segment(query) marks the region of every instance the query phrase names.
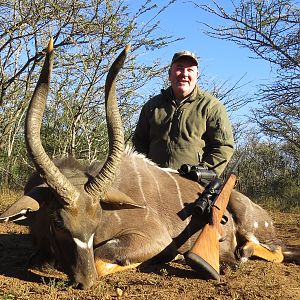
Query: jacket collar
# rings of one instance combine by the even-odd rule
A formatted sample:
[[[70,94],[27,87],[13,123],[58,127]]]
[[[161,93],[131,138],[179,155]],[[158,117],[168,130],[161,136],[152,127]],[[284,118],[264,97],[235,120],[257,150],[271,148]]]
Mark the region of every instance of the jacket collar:
[[[201,91],[197,83],[194,89],[191,93],[191,94],[181,101],[181,103],[188,102],[192,102],[199,98],[199,96],[201,93]],[[169,101],[173,103],[176,103],[176,100],[173,93],[171,86],[168,87],[168,88],[164,90],[163,88],[161,91],[162,95]]]

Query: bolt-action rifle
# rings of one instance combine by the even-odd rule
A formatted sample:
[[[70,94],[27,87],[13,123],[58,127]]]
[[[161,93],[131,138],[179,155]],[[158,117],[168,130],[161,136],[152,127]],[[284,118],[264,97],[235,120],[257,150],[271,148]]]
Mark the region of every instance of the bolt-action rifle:
[[[189,252],[185,256],[185,260],[189,266],[200,273],[203,279],[211,279],[220,280],[219,253],[219,241],[222,234],[221,222],[228,203],[231,192],[235,185],[237,177],[235,171],[241,159],[241,157],[234,166],[225,180],[223,184],[221,179],[219,177],[215,177],[205,188],[205,189],[196,202],[194,208],[194,216],[200,216],[205,213],[209,215],[209,221],[204,226],[193,246]]]

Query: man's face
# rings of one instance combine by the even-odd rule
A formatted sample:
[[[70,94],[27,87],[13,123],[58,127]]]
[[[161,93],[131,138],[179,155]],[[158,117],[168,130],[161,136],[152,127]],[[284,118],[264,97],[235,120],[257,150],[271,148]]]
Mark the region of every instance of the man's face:
[[[188,57],[182,57],[177,61],[173,63],[169,71],[169,80],[170,80],[173,92],[177,100],[181,100],[188,96],[193,90],[196,84],[198,77],[198,68],[194,60]]]

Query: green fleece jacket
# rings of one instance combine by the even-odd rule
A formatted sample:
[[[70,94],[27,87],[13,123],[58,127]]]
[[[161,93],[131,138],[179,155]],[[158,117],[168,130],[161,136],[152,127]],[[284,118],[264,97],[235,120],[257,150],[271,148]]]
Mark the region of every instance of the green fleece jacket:
[[[230,122],[224,106],[220,101],[208,93],[200,90],[197,85],[190,96],[179,104],[175,101],[171,88],[164,90],[158,95],[152,98],[143,106],[136,128],[133,139],[134,146],[137,151],[144,154],[155,163],[162,167],[169,167],[175,169],[179,169],[182,164],[198,164],[199,161],[203,162],[209,167],[213,167],[225,160],[227,161],[215,169],[218,174],[222,173],[233,154],[234,148],[233,136]]]

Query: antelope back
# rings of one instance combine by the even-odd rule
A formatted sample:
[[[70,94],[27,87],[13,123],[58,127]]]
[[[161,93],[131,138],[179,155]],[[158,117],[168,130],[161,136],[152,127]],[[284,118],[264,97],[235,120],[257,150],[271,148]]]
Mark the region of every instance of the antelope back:
[[[111,237],[123,228],[132,227],[132,220],[138,219],[140,225],[151,228],[151,224],[160,222],[162,227],[166,228],[169,234],[178,244],[182,245],[201,227],[201,222],[192,222],[192,203],[198,198],[203,188],[197,183],[189,180],[179,175],[177,171],[169,169],[164,169],[160,168],[140,154],[133,153],[129,148],[124,153],[120,167],[115,180],[113,183],[113,188],[130,198],[137,206],[142,207],[132,210],[106,211],[104,208],[102,224],[108,222],[115,224],[103,231],[99,228],[96,240],[106,239]],[[180,236],[179,241],[175,239]],[[189,243],[186,248],[190,247]]]

